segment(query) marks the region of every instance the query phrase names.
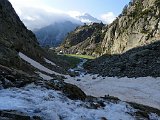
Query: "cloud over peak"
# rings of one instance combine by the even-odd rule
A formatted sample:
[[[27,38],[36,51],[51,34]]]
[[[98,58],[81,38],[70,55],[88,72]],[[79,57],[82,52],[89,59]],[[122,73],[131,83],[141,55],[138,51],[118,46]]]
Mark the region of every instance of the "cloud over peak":
[[[38,0],[23,0],[23,2],[19,0],[9,0],[12,4],[17,13],[21,19],[27,27],[27,28],[32,30],[34,29],[38,29],[47,26],[56,22],[71,21],[75,23],[80,24],[80,21],[77,20],[72,17],[73,15],[74,17],[75,12],[67,12],[60,10],[47,6]]]
[[[20,18],[24,23],[27,27],[27,28],[32,30],[34,29],[38,29],[47,26],[56,22],[59,22],[70,21],[74,23],[81,24],[85,22],[87,23],[94,22],[101,22],[101,21],[88,14],[79,12],[80,11],[65,11],[61,10],[51,7],[47,6],[44,2],[43,4],[44,1],[40,0],[9,0],[12,4],[17,13],[20,17]],[[100,19],[107,24],[112,22],[115,18],[115,15],[111,12],[101,15]]]

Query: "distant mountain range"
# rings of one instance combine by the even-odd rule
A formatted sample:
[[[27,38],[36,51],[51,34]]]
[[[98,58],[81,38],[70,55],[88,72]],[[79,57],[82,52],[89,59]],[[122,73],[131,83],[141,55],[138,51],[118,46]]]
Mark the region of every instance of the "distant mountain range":
[[[76,16],[75,19],[77,20],[73,21],[59,21],[58,23],[58,21],[52,24],[39,29],[33,30],[33,31],[35,34],[41,46],[57,47],[58,46],[63,42],[68,33],[69,33],[75,30],[76,27],[84,25],[85,22],[86,24],[93,23],[100,23],[101,21],[95,18],[89,14],[87,13],[84,14],[79,16]],[[75,21],[79,21],[80,22],[75,22]]]
[[[67,35],[68,33],[72,31],[78,26],[79,26],[78,24],[70,22],[71,21],[65,21],[67,22],[62,22],[58,23],[58,22],[51,25],[47,26],[33,32],[35,33],[38,40],[41,46],[44,46],[55,47],[61,44],[61,43]]]

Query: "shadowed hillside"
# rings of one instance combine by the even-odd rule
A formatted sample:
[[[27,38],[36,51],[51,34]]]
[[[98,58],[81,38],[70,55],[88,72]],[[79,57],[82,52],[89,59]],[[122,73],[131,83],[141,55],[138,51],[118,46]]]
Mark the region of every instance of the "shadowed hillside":
[[[152,44],[140,47],[134,48],[122,54],[108,55],[104,55],[94,60],[90,61],[87,62],[84,67],[89,71],[87,72],[99,74],[103,76],[111,76],[126,77],[124,76],[131,77],[144,77],[149,76],[156,77],[160,77],[160,41],[153,43]]]

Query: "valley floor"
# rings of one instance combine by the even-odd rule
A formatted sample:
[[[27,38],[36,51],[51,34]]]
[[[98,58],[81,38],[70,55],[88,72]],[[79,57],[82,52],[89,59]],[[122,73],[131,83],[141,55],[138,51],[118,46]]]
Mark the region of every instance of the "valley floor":
[[[88,100],[89,101],[72,100],[68,99],[63,93],[40,86],[34,85],[36,84],[31,84],[25,87],[20,88],[16,88],[0,89],[0,113],[2,116],[1,111],[5,113],[5,110],[18,111],[22,112],[30,116],[39,116],[44,120],[107,120],[105,119],[114,120],[127,120],[144,119],[147,117],[142,115],[146,114],[140,111],[141,116],[136,116],[140,114],[136,114],[137,110],[129,105],[128,102],[134,102],[160,109],[160,78],[153,78],[149,77],[139,78],[121,78],[103,77],[95,75],[83,74],[84,70],[80,72],[80,76],[75,77],[71,77],[68,75],[63,75],[49,69],[37,62],[23,54],[19,52],[19,56],[24,60],[29,63],[37,69],[36,73],[45,80],[49,80],[52,79],[51,74],[61,75],[66,77],[65,82],[69,83],[74,84],[80,88],[88,95],[96,97],[102,97],[106,95],[114,96],[120,98],[121,100],[114,102],[105,100],[101,98],[97,98],[97,100],[92,99],[92,101]],[[148,114],[148,119],[153,120],[160,120],[160,117],[150,111]],[[84,59],[77,67],[78,70],[83,70],[82,66],[85,61]],[[54,66],[55,64],[50,61],[46,59],[44,60]],[[47,75],[40,72],[45,71]],[[127,102],[122,102],[126,100]],[[99,104],[104,103],[101,105]]]
[[[134,102],[152,107],[160,109],[160,78],[145,77],[139,78],[130,78],[124,77],[126,78],[107,77],[103,77],[95,75],[85,74],[81,73],[82,74],[79,76],[75,77],[71,77],[67,75],[62,75],[66,77],[65,82],[73,84],[77,86],[83,90],[87,95],[91,95],[97,97],[101,97],[107,95],[118,97],[120,99],[124,101],[133,102]],[[52,74],[61,75],[59,74],[46,68],[37,62],[33,60],[21,53],[19,53],[20,57],[31,64],[38,69],[46,72]],[[80,71],[81,72],[81,69],[83,72],[83,64],[87,61],[84,59],[77,67]],[[53,78],[49,76],[41,73],[40,71],[39,74],[42,78],[48,80]],[[51,65],[54,63],[50,62],[52,63]]]
[[[115,96],[124,101],[133,102],[134,102],[145,105],[160,109],[160,78],[153,78],[149,77],[139,78],[120,78],[104,77],[106,78],[101,77],[97,77],[97,75],[90,75],[88,74],[83,76],[73,78],[71,77],[67,77],[69,78],[64,81],[70,83],[71,83],[76,85],[84,91],[87,95],[91,95],[97,97],[103,96],[106,95]]]

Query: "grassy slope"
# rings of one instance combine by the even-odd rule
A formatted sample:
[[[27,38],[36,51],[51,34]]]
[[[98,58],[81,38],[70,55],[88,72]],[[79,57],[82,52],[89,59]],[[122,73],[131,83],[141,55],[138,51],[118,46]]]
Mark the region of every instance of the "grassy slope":
[[[87,55],[83,55],[71,54],[66,54],[66,56],[78,58],[87,59],[95,59],[95,57]]]
[[[78,65],[76,64],[79,64],[81,60],[80,59],[80,58],[73,57],[71,56],[63,55],[59,55],[56,57],[60,60],[66,61],[66,63],[67,63],[64,67],[68,69],[70,68],[74,68]]]

